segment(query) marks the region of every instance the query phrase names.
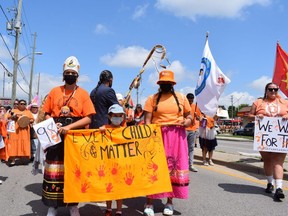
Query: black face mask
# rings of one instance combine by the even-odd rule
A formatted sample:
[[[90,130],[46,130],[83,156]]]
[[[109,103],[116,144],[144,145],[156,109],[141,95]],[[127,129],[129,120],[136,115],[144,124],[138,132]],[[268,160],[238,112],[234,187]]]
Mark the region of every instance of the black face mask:
[[[69,75],[64,75],[64,80],[68,85],[72,85],[72,84],[76,83],[76,81],[78,77],[79,76]]]
[[[171,92],[172,88],[172,84],[160,84],[160,88],[162,92],[167,93],[167,92]]]

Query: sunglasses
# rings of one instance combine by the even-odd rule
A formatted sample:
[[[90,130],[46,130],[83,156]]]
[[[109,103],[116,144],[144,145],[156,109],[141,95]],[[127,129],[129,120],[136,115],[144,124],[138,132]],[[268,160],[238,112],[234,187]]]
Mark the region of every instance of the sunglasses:
[[[20,105],[26,105],[26,103],[20,103]]]
[[[268,88],[267,90],[271,92],[274,91],[274,92],[278,92],[278,88]]]

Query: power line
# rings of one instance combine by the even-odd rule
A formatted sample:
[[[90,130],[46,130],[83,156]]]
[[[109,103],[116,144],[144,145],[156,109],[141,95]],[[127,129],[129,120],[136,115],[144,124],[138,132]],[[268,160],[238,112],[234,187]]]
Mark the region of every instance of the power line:
[[[0,34],[2,39],[9,53],[13,60],[13,58],[14,58],[5,40],[1,33]]]

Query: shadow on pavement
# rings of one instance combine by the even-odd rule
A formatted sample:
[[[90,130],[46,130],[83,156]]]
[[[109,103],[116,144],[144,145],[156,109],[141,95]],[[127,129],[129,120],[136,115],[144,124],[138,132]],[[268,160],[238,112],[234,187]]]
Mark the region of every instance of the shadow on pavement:
[[[224,191],[235,193],[252,194],[260,194],[262,195],[271,197],[271,194],[265,193],[265,189],[264,187],[260,187],[251,185],[233,184],[224,183],[222,184],[218,184],[218,186],[224,189]]]
[[[25,186],[25,190],[32,192],[40,197],[41,200],[42,192],[42,183],[35,183],[33,184],[27,185]]]

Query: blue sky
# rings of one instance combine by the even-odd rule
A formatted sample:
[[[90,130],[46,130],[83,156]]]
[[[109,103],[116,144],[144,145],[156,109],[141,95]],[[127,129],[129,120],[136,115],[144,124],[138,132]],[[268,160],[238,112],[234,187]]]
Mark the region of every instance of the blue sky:
[[[207,30],[209,34],[209,46],[216,62],[226,76],[230,78],[231,82],[226,88],[220,99],[220,105],[230,106],[232,94],[234,106],[244,103],[251,104],[258,97],[263,96],[265,84],[271,81],[274,67],[277,39],[283,49],[288,51],[288,32],[287,25],[288,15],[287,11],[288,2],[279,0],[176,0],[108,0],[104,1],[72,0],[51,1],[23,0],[22,21],[22,33],[20,39],[20,47],[19,58],[32,53],[33,39],[32,33],[37,32],[36,47],[36,52],[44,52],[41,56],[35,55],[33,92],[34,96],[37,90],[38,75],[40,72],[40,96],[44,97],[52,87],[63,84],[62,79],[62,68],[64,60],[71,55],[75,55],[81,64],[79,85],[90,92],[97,84],[101,70],[109,69],[114,75],[113,87],[117,93],[127,94],[130,83],[138,74],[150,50],[157,44],[163,45],[167,51],[166,56],[172,65],[168,67],[175,72],[176,85],[175,90],[185,93],[194,92],[196,86]],[[157,88],[158,73],[150,60],[143,74],[142,80],[138,93],[138,101],[143,104],[148,95],[155,93]],[[17,98],[28,98],[29,87],[25,79],[29,82],[31,66],[31,59],[25,58],[20,63],[24,75],[18,74],[18,81],[24,91],[17,87]],[[9,49],[13,54],[15,39],[6,29],[6,17],[0,10],[0,31]],[[0,60],[11,73],[13,70],[13,63],[10,55],[1,37],[0,40]],[[8,19],[14,18],[15,14],[6,10],[17,6],[19,0],[2,0],[0,3]],[[10,98],[12,90],[12,78],[5,77],[4,96]],[[3,70],[0,64],[0,95],[3,96]],[[134,103],[136,103],[136,89],[132,93]]]

